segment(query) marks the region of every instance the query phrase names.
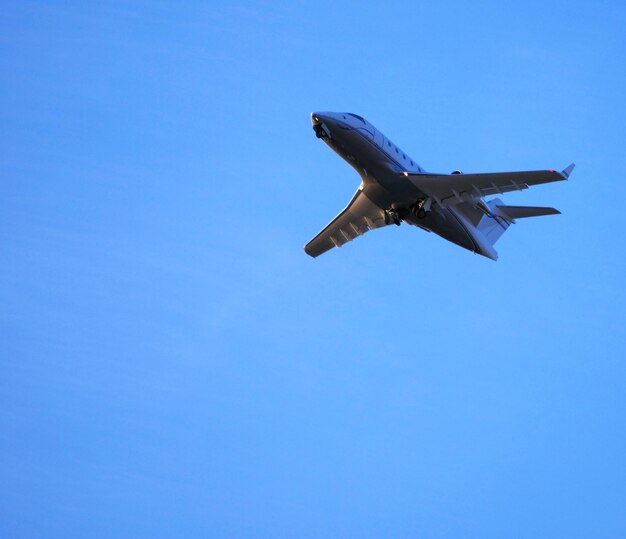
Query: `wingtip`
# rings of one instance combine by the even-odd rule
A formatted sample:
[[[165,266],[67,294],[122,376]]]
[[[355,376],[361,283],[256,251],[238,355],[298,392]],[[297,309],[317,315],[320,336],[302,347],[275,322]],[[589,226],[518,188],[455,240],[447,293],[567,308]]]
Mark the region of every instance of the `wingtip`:
[[[318,255],[312,249],[310,245],[311,244],[306,244],[303,249],[306,254],[313,258],[316,258]]]
[[[562,171],[562,173],[565,177],[566,179],[569,178],[570,174],[571,174],[575,167],[575,163],[572,163]]]

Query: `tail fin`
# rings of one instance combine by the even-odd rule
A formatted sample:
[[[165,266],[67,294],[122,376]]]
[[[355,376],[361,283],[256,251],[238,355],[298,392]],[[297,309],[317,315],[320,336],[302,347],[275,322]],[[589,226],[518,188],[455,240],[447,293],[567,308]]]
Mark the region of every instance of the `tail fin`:
[[[491,213],[483,215],[477,226],[478,229],[493,246],[502,235],[514,221],[512,218],[505,214],[501,209],[503,205],[502,201],[499,198],[486,202],[486,203]]]
[[[493,246],[511,224],[515,223],[515,219],[548,215],[561,214],[555,208],[543,207],[511,206],[506,205],[499,199],[495,199],[486,203],[491,211],[491,215],[484,214],[477,226],[487,240],[489,240]]]

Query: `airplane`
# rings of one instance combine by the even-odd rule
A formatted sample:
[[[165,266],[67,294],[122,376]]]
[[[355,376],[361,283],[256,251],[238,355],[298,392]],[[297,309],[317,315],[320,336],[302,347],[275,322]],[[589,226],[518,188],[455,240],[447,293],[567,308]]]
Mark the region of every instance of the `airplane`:
[[[310,119],[316,135],[358,172],[361,178],[361,184],[345,209],[303,248],[308,255],[316,257],[335,247],[339,247],[370,230],[404,222],[437,234],[447,240],[473,252],[496,261],[498,255],[493,245],[516,219],[546,215],[561,214],[557,209],[546,207],[508,206],[498,198],[487,201],[483,197],[524,189],[534,185],[568,179],[575,166],[574,162],[561,172],[551,170],[465,174],[458,169],[449,174],[429,173],[365,119],[353,113],[313,112]]]

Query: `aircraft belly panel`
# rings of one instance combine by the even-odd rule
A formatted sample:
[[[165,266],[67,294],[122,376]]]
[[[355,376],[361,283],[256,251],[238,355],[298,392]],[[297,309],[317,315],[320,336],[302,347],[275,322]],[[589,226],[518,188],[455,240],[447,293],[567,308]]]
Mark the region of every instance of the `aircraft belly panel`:
[[[478,250],[476,245],[472,237],[467,229],[457,217],[454,213],[447,209],[443,210],[436,209],[429,211],[423,219],[418,219],[414,217],[406,218],[411,224],[415,224],[428,229],[445,239],[462,247],[475,252]]]

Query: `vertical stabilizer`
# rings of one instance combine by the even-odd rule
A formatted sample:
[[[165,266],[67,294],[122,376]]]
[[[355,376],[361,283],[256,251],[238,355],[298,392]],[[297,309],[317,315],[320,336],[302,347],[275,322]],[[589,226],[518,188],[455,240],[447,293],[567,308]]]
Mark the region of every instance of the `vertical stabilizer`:
[[[489,242],[493,246],[502,235],[514,221],[514,220],[502,211],[502,207],[505,207],[500,199],[494,199],[486,203],[491,213],[483,215],[483,216],[477,226],[478,229]]]

